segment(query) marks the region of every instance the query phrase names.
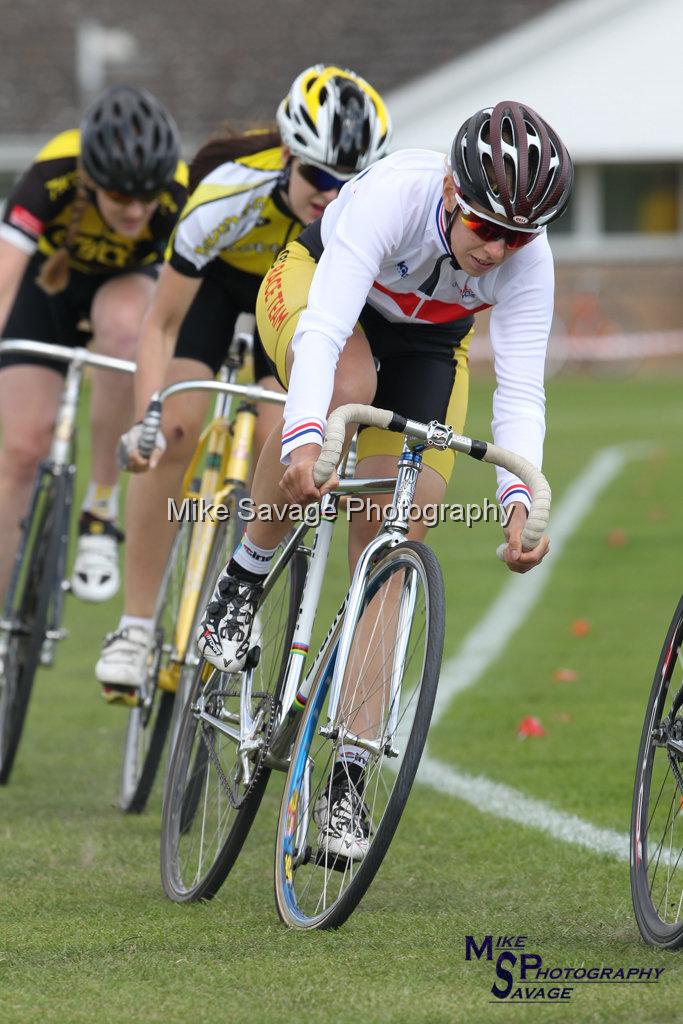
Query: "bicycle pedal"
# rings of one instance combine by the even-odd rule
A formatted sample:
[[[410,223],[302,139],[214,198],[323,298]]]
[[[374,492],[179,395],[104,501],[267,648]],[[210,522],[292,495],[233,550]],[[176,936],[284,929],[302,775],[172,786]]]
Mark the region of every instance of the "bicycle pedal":
[[[325,851],[318,847],[315,852],[314,865],[338,871],[343,873],[347,871],[350,861],[346,856]]]
[[[167,692],[175,693],[178,689],[181,666],[178,662],[175,662],[159,670],[157,678],[157,684],[160,690]]]
[[[121,704],[131,709],[142,706],[140,691],[133,689],[123,689],[105,684],[101,686],[102,697],[110,705],[117,704]]]
[[[41,649],[39,661],[42,667],[51,667],[54,661],[55,653],[55,643],[54,639],[50,638],[44,640]]]
[[[259,663],[261,652],[261,647],[257,645],[249,650],[245,663],[245,669],[255,669]]]

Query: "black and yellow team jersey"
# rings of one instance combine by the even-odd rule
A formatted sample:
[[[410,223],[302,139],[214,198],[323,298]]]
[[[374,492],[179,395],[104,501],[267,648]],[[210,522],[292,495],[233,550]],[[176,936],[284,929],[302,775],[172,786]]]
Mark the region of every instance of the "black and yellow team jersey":
[[[80,134],[78,130],[70,130],[57,135],[38,154],[35,160],[17,184],[8,199],[0,229],[0,236],[31,256],[36,250],[48,257],[61,245],[70,222],[72,209],[76,194],[77,166],[80,149]],[[88,274],[105,274],[161,262],[175,223],[187,197],[188,172],[185,162],[179,161],[173,181],[160,195],[157,208],[139,236],[130,239],[112,230],[102,218],[94,198],[85,208],[71,252],[70,264],[73,269]]]
[[[181,274],[196,277],[203,276],[209,268],[220,273],[221,267],[234,282],[236,271],[261,278],[266,274],[278,252],[300,233],[302,226],[280,198],[278,185],[285,162],[282,147],[275,147],[223,163],[208,174],[195,189],[182,212],[167,251],[167,261]]]

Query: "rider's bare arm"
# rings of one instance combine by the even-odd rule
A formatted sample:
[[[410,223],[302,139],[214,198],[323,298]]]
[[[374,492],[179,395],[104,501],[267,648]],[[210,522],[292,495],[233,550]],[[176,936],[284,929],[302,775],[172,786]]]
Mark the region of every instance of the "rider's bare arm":
[[[168,365],[173,355],[178,334],[183,320],[201,284],[201,278],[184,276],[167,264],[162,267],[154,299],[143,321],[138,348],[138,365],[135,381],[135,405],[136,419],[142,419],[152,394],[161,389]]]

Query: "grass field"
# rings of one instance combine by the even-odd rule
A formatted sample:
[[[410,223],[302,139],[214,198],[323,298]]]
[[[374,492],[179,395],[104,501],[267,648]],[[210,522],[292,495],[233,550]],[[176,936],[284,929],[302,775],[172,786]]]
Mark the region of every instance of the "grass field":
[[[627,835],[633,772],[645,702],[662,639],[683,585],[683,540],[679,507],[683,466],[681,379],[662,376],[624,381],[560,378],[549,385],[549,430],[545,467],[559,509],[572,484],[605,446],[642,444],[602,491],[554,561],[547,585],[521,627],[473,684],[450,702],[430,735],[429,757],[459,777],[482,777],[503,799],[476,806],[480,790],[472,783],[468,801],[417,783],[386,862],[358,910],[338,933],[289,934],[277,921],[272,898],[272,850],[280,778],[274,779],[237,867],[216,899],[209,905],[178,907],[162,897],[158,870],[159,792],[143,817],[123,817],[114,806],[125,714],[101,704],[91,671],[103,632],[114,626],[119,608],[68,604],[69,639],[61,646],[55,668],[39,677],[13,779],[0,794],[0,1021],[15,1024],[154,1022],[431,1022],[670,1022],[683,1021],[680,957],[655,951],[642,944],[632,915],[627,863],[613,854],[599,854],[544,829],[543,808]],[[492,1002],[493,964],[465,960],[465,936],[527,935],[527,950],[542,954],[545,967],[664,967],[658,985],[577,985],[568,1004],[514,1005]],[[431,536],[444,568],[448,601],[446,659],[454,657],[510,577],[493,556],[499,528],[441,525]],[[481,500],[493,490],[492,470],[462,459],[449,498],[461,502]],[[489,437],[490,380],[474,381],[468,432]],[[540,718],[546,736],[520,742],[515,728],[527,714]],[[524,824],[522,795],[544,803],[534,825]],[[557,669],[573,669],[575,681],[555,682]],[[571,624],[586,619],[590,631],[577,637]],[[341,578],[344,558],[341,546],[334,552]],[[320,615],[325,620],[335,604],[331,596]]]

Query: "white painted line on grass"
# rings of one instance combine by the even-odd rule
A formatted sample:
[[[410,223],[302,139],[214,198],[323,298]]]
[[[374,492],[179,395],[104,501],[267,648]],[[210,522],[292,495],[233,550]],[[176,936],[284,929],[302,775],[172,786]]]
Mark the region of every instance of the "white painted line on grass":
[[[637,444],[606,448],[596,454],[586,469],[566,491],[551,518],[551,554],[531,574],[511,576],[489,609],[466,637],[458,653],[447,661],[442,669],[432,722],[438,722],[455,696],[475,683],[502,653],[513,634],[520,628],[539,599],[566,544],[577,531],[599,495],[611,482],[629,460],[644,457],[653,449],[648,445]],[[629,860],[629,836],[600,828],[573,815],[554,809],[550,804],[530,797],[510,787],[479,776],[466,775],[424,753],[418,773],[418,780],[436,790],[468,802],[479,811],[543,831],[558,840],[624,861]]]
[[[476,810],[547,833],[555,839],[585,848],[595,853],[606,854],[621,861],[629,861],[629,837],[612,830],[599,828],[574,815],[558,811],[546,802],[529,797],[507,785],[495,782],[484,777],[467,775],[425,755],[420,764],[417,780],[439,792],[455,797],[472,805]]]

